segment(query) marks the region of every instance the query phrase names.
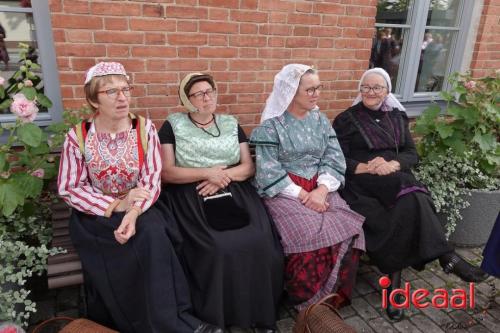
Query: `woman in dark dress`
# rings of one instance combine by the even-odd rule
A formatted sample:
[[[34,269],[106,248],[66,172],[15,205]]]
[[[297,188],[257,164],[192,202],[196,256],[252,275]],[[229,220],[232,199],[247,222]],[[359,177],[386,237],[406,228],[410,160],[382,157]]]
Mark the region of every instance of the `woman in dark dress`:
[[[499,214],[492,230],[490,236],[486,245],[483,252],[483,260],[481,266],[482,269],[489,274],[500,278],[500,214]]]
[[[175,223],[168,209],[157,201],[161,187],[161,168],[160,147],[157,132],[151,121],[129,112],[131,89],[124,67],[117,62],[101,62],[88,70],[85,81],[85,93],[88,103],[95,113],[91,119],[83,122],[68,132],[61,155],[58,180],[59,194],[73,209],[70,221],[70,236],[81,260],[84,274],[88,315],[91,319],[116,329],[123,333],[222,333],[222,329],[203,323],[192,315],[188,287],[183,270],[176,256],[171,240],[176,234]]]
[[[364,228],[367,252],[372,262],[384,273],[391,274],[392,287],[399,287],[401,269],[410,266],[421,270],[426,263],[438,258],[445,272],[457,274],[462,280],[478,282],[484,280],[487,275],[458,256],[447,242],[443,227],[438,220],[432,200],[425,187],[417,181],[411,172],[411,168],[418,162],[418,156],[408,126],[408,120],[403,107],[391,93],[391,81],[386,71],[380,68],[374,68],[364,73],[360,81],[359,88],[360,93],[352,106],[336,118],[333,125],[347,162],[346,185],[341,194],[353,210],[366,217]],[[393,319],[401,319],[404,312],[388,307],[388,314]]]
[[[283,253],[271,221],[256,191],[248,180],[255,172],[246,137],[234,116],[215,114],[217,97],[215,82],[209,74],[191,73],[181,81],[179,92],[181,102],[189,113],[176,113],[169,116],[159,132],[163,163],[162,180],[166,185],[163,198],[175,214],[183,239],[183,243],[179,253],[188,277],[195,314],[204,320],[216,323],[221,327],[234,326],[242,328],[255,328],[256,332],[271,332],[275,329],[276,309],[282,290]]]

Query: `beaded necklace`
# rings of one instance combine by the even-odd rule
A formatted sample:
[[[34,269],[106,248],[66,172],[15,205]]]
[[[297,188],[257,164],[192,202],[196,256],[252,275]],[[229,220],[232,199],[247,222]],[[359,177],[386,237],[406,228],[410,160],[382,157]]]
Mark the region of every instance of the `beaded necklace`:
[[[212,119],[206,123],[202,123],[198,122],[192,118],[190,114],[188,112],[188,117],[193,124],[204,132],[208,134],[213,137],[219,137],[221,134],[221,132],[216,121],[215,115],[212,114]],[[216,135],[213,134],[205,129],[205,128],[199,126],[204,126],[212,122],[213,121],[216,127],[218,134]]]

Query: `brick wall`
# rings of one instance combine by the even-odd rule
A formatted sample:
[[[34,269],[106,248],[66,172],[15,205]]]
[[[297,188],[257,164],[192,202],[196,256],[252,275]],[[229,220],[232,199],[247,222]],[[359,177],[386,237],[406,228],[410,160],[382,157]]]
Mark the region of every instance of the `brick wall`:
[[[475,45],[473,55],[473,59],[470,67],[474,76],[478,77],[488,75],[495,70],[500,69],[500,0],[485,0]]]
[[[50,0],[51,17],[64,107],[77,108],[84,104],[82,83],[84,71],[98,61],[110,59],[124,63],[134,86],[133,111],[149,116],[160,125],[168,113],[182,110],[178,103],[177,89],[180,79],[190,71],[203,71],[213,74],[218,84],[220,111],[235,114],[247,132],[258,123],[264,103],[272,88],[273,77],[285,63],[297,62],[314,65],[320,70],[320,76],[325,87],[320,106],[330,117],[349,106],[355,95],[356,81],[368,66],[377,0],[297,1],[259,0],[167,0],[145,1],[102,1]]]

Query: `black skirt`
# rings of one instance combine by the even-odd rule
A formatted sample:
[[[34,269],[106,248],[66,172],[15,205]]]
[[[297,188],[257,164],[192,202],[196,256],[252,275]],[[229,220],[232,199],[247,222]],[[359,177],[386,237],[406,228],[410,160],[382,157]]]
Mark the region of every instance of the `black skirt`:
[[[221,327],[236,326],[243,328],[256,327],[274,328],[276,319],[276,309],[283,287],[283,252],[276,232],[268,214],[253,186],[248,181],[231,183],[228,188],[231,192],[236,204],[246,210],[249,215],[249,224],[238,229],[219,231],[212,228],[206,221],[202,197],[197,194],[196,183],[177,185],[169,184],[162,192],[162,197],[174,214],[183,238],[182,246],[179,256],[186,272],[190,288],[195,315],[205,321],[216,324]],[[241,225],[236,221],[235,225]]]
[[[390,208],[379,199],[351,180],[348,187],[341,191],[342,196],[353,210],[366,217],[363,227],[365,233],[366,249],[371,261],[375,265],[384,273],[392,273],[410,266],[420,269],[427,263],[453,250],[446,240],[444,229],[438,218],[431,198],[428,194],[421,192],[412,192],[399,197]]]
[[[178,243],[178,235],[171,214],[162,203],[157,203],[137,218],[136,233],[125,245],[119,244],[115,239],[113,231],[121,224],[124,213],[115,213],[109,218],[89,215],[73,210],[70,222],[70,232],[73,243],[78,252],[82,263],[87,297],[88,318],[123,332],[138,332],[192,333],[199,325],[201,321],[190,315],[192,311],[188,287],[183,270],[176,256],[170,237]]]

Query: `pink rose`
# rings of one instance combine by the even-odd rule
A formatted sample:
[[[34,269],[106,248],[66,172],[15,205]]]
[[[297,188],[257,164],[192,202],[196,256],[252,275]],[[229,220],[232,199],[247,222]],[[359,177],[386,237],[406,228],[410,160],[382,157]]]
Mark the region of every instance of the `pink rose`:
[[[0,85],[3,85],[5,83],[5,79],[4,78],[0,76]]]
[[[31,87],[33,86],[33,82],[30,80],[26,80],[25,79],[24,84],[26,87]]]
[[[476,82],[471,80],[472,81],[468,81],[464,83],[464,87],[469,90],[471,90],[475,88],[476,86]]]
[[[35,177],[42,178],[44,177],[44,169],[40,168],[41,169],[38,169],[32,172],[31,175]]]
[[[24,122],[31,122],[35,119],[38,112],[38,108],[35,102],[27,99],[22,93],[19,93],[13,96],[14,100],[10,107],[11,112],[15,114]]]

